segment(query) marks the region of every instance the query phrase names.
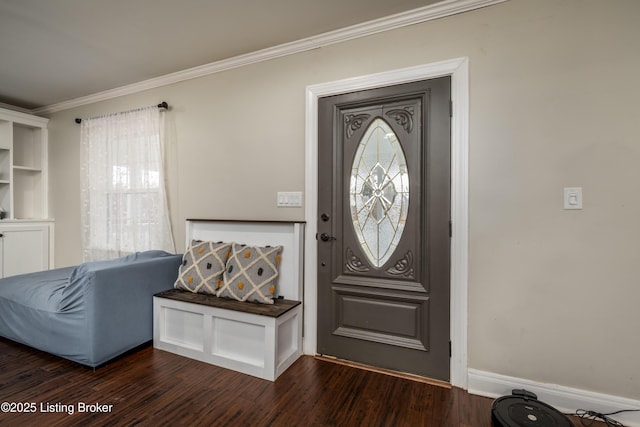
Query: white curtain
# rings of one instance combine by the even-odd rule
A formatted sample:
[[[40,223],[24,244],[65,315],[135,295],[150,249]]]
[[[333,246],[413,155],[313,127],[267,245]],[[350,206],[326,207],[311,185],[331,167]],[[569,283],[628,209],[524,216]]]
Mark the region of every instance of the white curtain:
[[[83,119],[81,123],[81,186],[83,255],[85,261],[111,259],[139,251],[158,249],[173,253],[175,249],[171,229],[165,189],[163,158],[163,140],[164,115],[156,106],[89,119]]]

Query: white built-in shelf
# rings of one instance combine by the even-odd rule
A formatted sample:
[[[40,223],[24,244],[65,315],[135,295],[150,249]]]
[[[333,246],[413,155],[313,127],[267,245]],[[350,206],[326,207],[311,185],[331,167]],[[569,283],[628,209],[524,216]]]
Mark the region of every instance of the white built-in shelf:
[[[14,165],[13,167],[14,171],[16,170],[20,171],[33,172],[42,172],[42,170],[41,168],[37,168],[24,166],[18,166]]]
[[[6,213],[6,219],[16,220],[23,219],[46,219],[48,215],[48,196],[47,192],[48,184],[48,148],[47,131],[48,119],[6,109],[0,108],[0,209]]]
[[[6,109],[0,108],[0,210],[3,218],[0,222],[0,277],[27,273],[54,268],[53,251],[54,222],[48,218],[48,144],[47,131],[48,119]]]

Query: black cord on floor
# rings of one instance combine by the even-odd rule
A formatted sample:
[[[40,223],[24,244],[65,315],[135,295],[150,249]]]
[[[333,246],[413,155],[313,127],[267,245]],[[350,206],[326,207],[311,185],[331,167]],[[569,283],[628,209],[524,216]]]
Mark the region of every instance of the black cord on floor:
[[[633,410],[621,410],[608,413],[601,413],[594,411],[579,409],[573,414],[566,414],[569,415],[573,415],[578,416],[581,420],[582,425],[587,426],[592,425],[594,421],[601,421],[605,423],[608,427],[625,427],[623,424],[609,417],[610,415],[614,415],[627,412],[640,412],[640,410],[635,409]]]

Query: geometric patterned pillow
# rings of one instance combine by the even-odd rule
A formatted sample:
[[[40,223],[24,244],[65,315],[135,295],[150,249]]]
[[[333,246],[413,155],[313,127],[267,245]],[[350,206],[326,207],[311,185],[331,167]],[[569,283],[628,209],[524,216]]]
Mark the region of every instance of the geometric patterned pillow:
[[[269,246],[263,247],[242,245],[233,242],[230,256],[227,261],[223,286],[217,293],[218,297],[230,298],[242,301],[249,301],[267,304],[273,304],[273,298],[277,298],[277,281],[283,246],[277,246],[273,247]]]
[[[179,274],[173,288],[187,290],[196,293],[202,293],[215,295],[219,287],[222,287],[222,279],[230,249],[231,243],[203,241],[192,240],[187,251],[183,257],[183,261],[179,269]]]

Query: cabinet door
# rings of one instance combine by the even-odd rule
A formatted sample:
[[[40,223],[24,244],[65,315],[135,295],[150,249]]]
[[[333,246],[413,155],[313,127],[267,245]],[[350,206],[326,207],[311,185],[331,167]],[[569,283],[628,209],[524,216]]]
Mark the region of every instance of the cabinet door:
[[[48,261],[48,227],[25,227],[8,230],[0,231],[2,235],[3,277],[5,277],[45,270],[49,268]]]

